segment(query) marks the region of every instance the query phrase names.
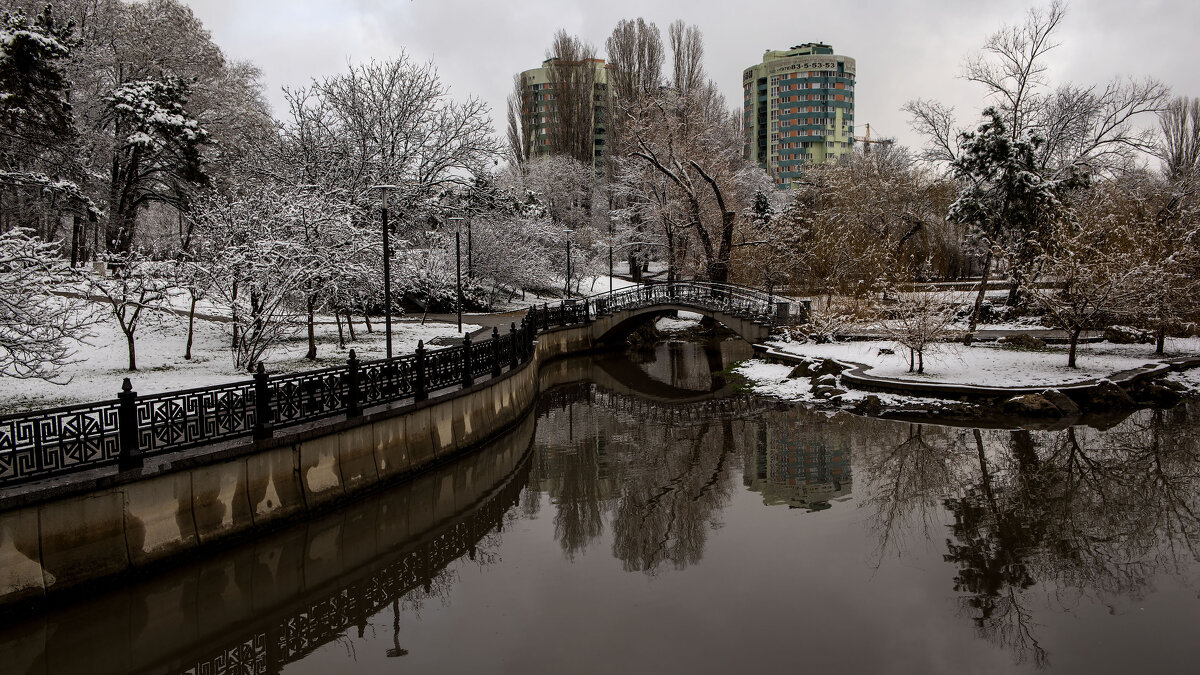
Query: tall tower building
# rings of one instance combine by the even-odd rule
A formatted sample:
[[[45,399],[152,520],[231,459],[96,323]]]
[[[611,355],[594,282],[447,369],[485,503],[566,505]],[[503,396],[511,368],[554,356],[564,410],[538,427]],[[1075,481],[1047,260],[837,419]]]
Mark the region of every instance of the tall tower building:
[[[853,58],[835,54],[832,46],[822,43],[806,43],[784,51],[767,50],[762,61],[743,72],[744,104],[744,156],[766,169],[780,187],[788,187],[807,163],[835,161],[853,151],[855,62]]]
[[[610,105],[609,70],[613,67],[601,59],[590,59],[581,63],[561,64],[550,58],[539,68],[523,71],[519,76],[522,95],[522,110],[529,136],[526,140],[528,156],[533,157],[555,153],[568,154],[582,161],[590,159],[597,172],[603,171],[606,153],[605,144],[608,137],[606,126]],[[582,134],[563,127],[574,124],[582,129]],[[566,96],[572,97],[570,101],[561,101]]]

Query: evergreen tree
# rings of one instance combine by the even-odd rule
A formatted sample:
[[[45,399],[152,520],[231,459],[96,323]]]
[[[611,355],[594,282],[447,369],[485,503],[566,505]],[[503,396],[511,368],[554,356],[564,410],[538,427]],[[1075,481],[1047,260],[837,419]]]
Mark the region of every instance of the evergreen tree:
[[[949,220],[974,228],[986,249],[982,282],[973,310],[967,336],[968,343],[976,326],[985,293],[994,254],[999,250],[1007,252],[1015,285],[1018,289],[1032,272],[1031,266],[1043,250],[1056,225],[1069,216],[1070,211],[1065,199],[1069,191],[1087,184],[1087,174],[1073,167],[1054,176],[1038,162],[1039,150],[1044,141],[1034,134],[1011,134],[1001,112],[989,106],[983,113],[985,119],[976,132],[960,133],[959,142],[962,152],[952,164],[953,172],[964,184],[957,199],[950,207]],[[1010,293],[1010,304],[1016,302],[1019,296]]]

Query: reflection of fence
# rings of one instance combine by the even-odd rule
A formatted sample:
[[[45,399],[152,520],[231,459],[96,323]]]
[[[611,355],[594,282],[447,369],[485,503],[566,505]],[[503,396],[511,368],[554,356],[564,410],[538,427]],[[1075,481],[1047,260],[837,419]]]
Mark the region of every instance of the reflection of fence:
[[[559,387],[539,396],[538,407],[542,411],[566,408],[569,404],[582,403],[600,406],[642,421],[669,426],[690,426],[706,420],[741,419],[779,408],[779,403],[743,394],[680,402],[669,402],[655,401],[607,390],[600,385],[584,384],[577,387],[569,386]]]
[[[361,626],[387,605],[422,586],[427,587],[443,569],[464,555],[474,557],[477,545],[491,531],[503,525],[505,514],[516,505],[527,481],[531,464],[527,456],[519,462],[519,467],[493,495],[469,513],[457,515],[455,521],[399,558],[341,588],[317,598],[307,599],[300,608],[267,621],[267,627],[239,635],[234,641],[210,650],[183,673],[278,673],[285,666],[302,658],[345,633],[351,626]]]
[[[127,469],[140,466],[144,457],[195,448],[215,442],[244,437],[268,438],[274,430],[334,415],[358,416],[365,407],[407,401],[422,401],[432,392],[471,385],[477,378],[494,377],[527,361],[533,356],[533,339],[540,330],[588,323],[598,316],[625,309],[670,304],[720,311],[772,326],[780,317],[772,295],[746,287],[702,282],[681,282],[638,286],[608,294],[532,308],[503,334],[495,328],[490,339],[472,342],[468,335],[460,345],[428,351],[420,343],[415,353],[386,360],[359,362],[352,349],[347,365],[284,375],[268,375],[261,364],[252,380],[138,397],[127,378],[117,400],[77,405],[0,417],[0,486],[22,483],[62,474],[114,465]]]

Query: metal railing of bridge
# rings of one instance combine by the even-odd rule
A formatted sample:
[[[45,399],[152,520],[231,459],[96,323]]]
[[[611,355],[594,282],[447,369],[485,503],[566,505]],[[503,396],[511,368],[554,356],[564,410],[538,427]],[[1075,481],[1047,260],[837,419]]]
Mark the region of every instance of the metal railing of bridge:
[[[260,361],[253,379],[206,387],[138,396],[127,377],[117,399],[0,416],[0,488],[61,475],[116,465],[121,471],[141,467],[145,458],[188,450],[223,441],[248,437],[265,440],[278,430],[332,416],[358,417],[366,407],[426,400],[431,393],[469,387],[479,378],[496,377],[525,363],[533,356],[534,339],[539,331],[588,323],[596,317],[623,310],[669,303],[722,312],[773,325],[781,319],[775,297],[756,289],[726,284],[691,281],[642,285],[580,299],[569,299],[555,305],[534,306],[504,333],[494,328],[490,339],[473,342],[468,334],[459,345],[430,350],[420,343],[414,353],[386,360],[359,361],[352,349],[346,365],[281,375],[268,375]]]

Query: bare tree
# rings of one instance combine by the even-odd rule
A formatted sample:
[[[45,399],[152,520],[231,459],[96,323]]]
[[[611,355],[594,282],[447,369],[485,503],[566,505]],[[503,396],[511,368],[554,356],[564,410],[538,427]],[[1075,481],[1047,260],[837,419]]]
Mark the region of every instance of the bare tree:
[[[1164,173],[1170,182],[1177,185],[1196,180],[1200,167],[1200,99],[1183,97],[1178,97],[1169,102],[1160,114],[1160,127],[1162,134],[1162,143],[1160,151]]]
[[[673,22],[669,28],[669,35],[672,58],[672,85],[681,95],[689,95],[703,87],[707,80],[703,64],[704,49],[702,31],[696,26],[687,24],[681,19]]]
[[[887,310],[887,315],[881,323],[888,336],[899,345],[909,351],[909,372],[924,373],[925,357],[930,348],[946,341],[953,333],[951,326],[955,320],[958,307],[951,294],[939,292],[932,288],[919,286],[896,289],[897,303]]]
[[[136,250],[123,254],[109,254],[107,261],[112,276],[84,276],[88,295],[102,299],[106,306],[109,317],[116,322],[126,340],[129,371],[137,371],[135,337],[145,318],[164,309],[170,279],[165,275],[160,275],[154,264]]]
[[[555,35],[551,47],[546,54],[549,64],[549,75],[552,104],[547,106],[547,112],[555,121],[547,127],[550,154],[563,154],[588,164],[593,163],[595,118],[597,105],[596,96],[596,49],[589,43],[560,29]]]
[[[657,93],[658,89],[663,83],[664,48],[659,30],[654,23],[647,23],[640,17],[635,20],[620,20],[606,42],[607,56],[616,68],[610,77],[616,101],[631,100]]]
[[[533,109],[534,102],[519,74],[514,76],[513,90],[508,97],[506,109],[507,115],[507,137],[510,163],[517,166],[523,165],[532,158],[534,137],[533,130],[529,120]]]

